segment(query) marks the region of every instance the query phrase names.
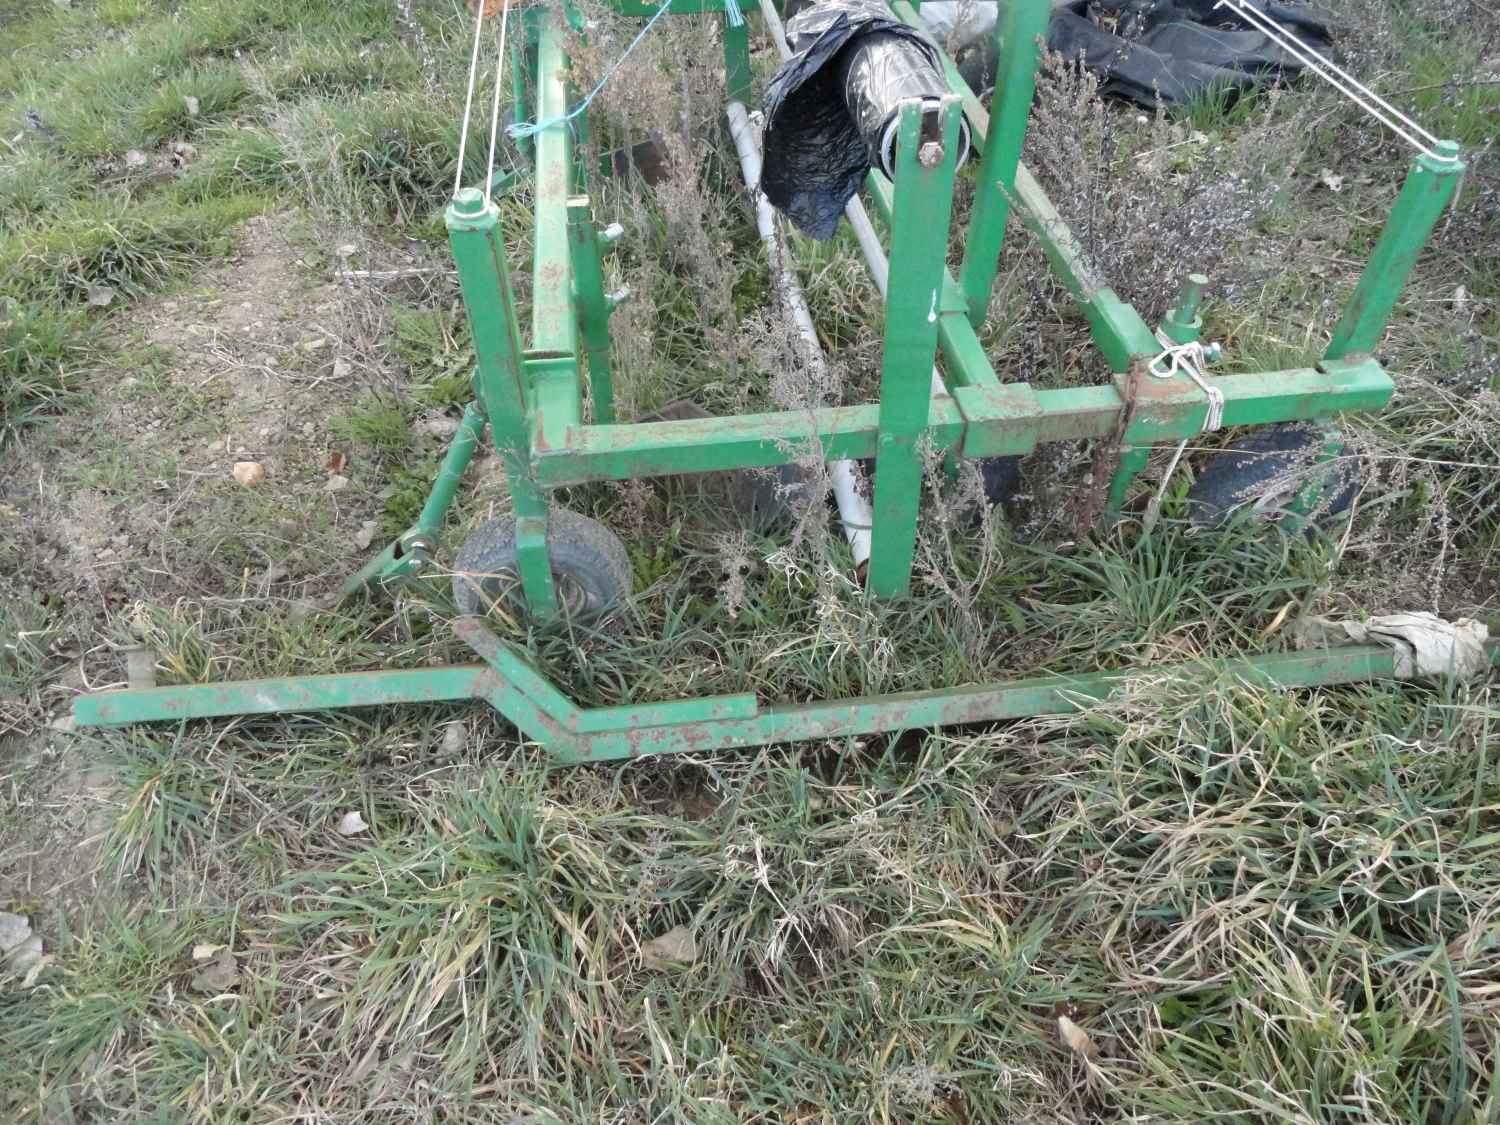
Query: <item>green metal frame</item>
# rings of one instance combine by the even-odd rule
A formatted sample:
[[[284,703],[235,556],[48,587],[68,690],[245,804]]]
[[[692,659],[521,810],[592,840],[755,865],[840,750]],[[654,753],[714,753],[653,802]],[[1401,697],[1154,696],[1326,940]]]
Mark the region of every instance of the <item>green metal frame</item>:
[[[530,614],[542,620],[560,611],[548,554],[550,492],[571,483],[780,465],[815,452],[826,459],[875,457],[878,465],[868,586],[876,596],[902,596],[909,586],[921,494],[924,449],[967,458],[1026,453],[1045,441],[1120,437],[1123,455],[1108,494],[1116,513],[1153,445],[1198,435],[1207,413],[1206,395],[1187,377],[1141,379],[1139,370],[1162,346],[1142,317],[1107,286],[1020,159],[1050,0],[1017,0],[997,31],[1000,62],[993,114],[987,113],[944,55],[952,95],[934,110],[913,102],[900,107],[895,183],[873,173],[867,187],[891,235],[880,400],[877,404],[622,425],[614,415],[608,322],[614,301],[604,293],[602,257],[614,239],[594,226],[577,138],[587,137],[586,115],[542,130],[528,142],[535,175],[531,334],[523,341],[497,208],[478,188],[461,191],[445,211],[451,246],[476,348],[475,394],[417,522],[344,585],[346,595],[410,580],[431,568],[459,482],[487,426],[507,476],[517,523],[517,568]],[[750,694],[586,710],[566,699],[524,656],[469,617],[452,626],[483,660],[479,665],[124,690],[81,696],[74,708],[83,726],[434,701],[483,700],[564,762],[874,733],[1069,711],[1128,687],[1131,673],[1095,673],[804,705],[763,707]],[[1304,368],[1218,377],[1228,427],[1310,419],[1385,406],[1394,384],[1372,355],[1416,258],[1463,172],[1456,146],[1444,146],[1452,162],[1418,158],[1322,363]],[[1116,376],[1108,386],[1051,390],[1001,380],[979,342],[1010,210],[1016,202]],[[1195,665],[1190,672],[1291,687],[1344,683],[1393,675],[1392,654],[1381,648],[1349,648]],[[562,25],[529,8],[511,60],[512,95],[540,120],[558,119],[569,103]],[[960,114],[980,152],[976,193],[957,279],[945,267],[952,204]],[[743,102],[750,90],[748,28],[724,26],[726,94]],[[1178,343],[1196,339],[1203,279],[1194,279],[1162,329]],[[673,14],[722,13],[723,0],[670,0]],[[649,0],[612,0],[622,14],[648,17],[658,10]],[[916,3],[890,0],[896,17],[920,27]],[[939,358],[948,394],[931,398],[928,382]]]

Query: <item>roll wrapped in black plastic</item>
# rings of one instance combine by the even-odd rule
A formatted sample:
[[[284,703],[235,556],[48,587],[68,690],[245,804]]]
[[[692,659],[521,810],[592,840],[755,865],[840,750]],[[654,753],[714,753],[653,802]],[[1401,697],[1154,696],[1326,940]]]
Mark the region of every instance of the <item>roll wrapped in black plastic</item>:
[[[897,108],[902,100],[917,98],[935,105],[948,90],[937,50],[922,33],[893,18],[881,0],[823,0],[799,11],[786,25],[788,42],[794,53],[773,78],[767,92],[762,189],[770,202],[785,213],[801,232],[820,240],[833,236],[843,209],[874,165],[890,176],[894,171]],[[961,130],[959,162],[966,157],[970,138],[966,122]]]

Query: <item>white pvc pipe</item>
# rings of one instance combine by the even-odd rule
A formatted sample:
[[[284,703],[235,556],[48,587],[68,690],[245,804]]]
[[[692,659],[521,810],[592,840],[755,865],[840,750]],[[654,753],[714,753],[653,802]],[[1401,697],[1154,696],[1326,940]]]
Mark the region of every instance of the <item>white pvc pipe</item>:
[[[767,250],[775,284],[785,303],[793,324],[806,344],[809,363],[820,370],[826,363],[800,283],[789,265],[789,250],[782,242],[775,221],[774,209],[760,190],[761,160],[758,144],[745,107],[739,102],[731,101],[725,106],[729,127],[738,153],[745,182],[755,197],[757,228]],[[863,566],[869,557],[873,513],[869,502],[859,491],[854,463],[845,460],[829,463],[830,478],[841,521],[856,566]],[[815,377],[813,385],[822,385],[826,381]]]

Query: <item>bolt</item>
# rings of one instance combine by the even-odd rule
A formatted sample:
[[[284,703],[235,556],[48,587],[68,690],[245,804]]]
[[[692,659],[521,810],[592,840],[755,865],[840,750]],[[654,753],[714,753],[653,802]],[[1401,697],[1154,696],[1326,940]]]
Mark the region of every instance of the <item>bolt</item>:
[[[482,192],[475,188],[462,188],[453,198],[452,206],[457,213],[467,215],[475,215],[482,214],[485,209],[484,197]]]
[[[1207,345],[1204,352],[1207,362],[1212,363],[1217,363],[1222,357],[1223,353],[1223,349],[1220,342],[1214,341]]]
[[[931,169],[937,166],[942,160],[945,153],[944,147],[940,142],[930,141],[922,144],[918,151],[918,164],[925,169]]]

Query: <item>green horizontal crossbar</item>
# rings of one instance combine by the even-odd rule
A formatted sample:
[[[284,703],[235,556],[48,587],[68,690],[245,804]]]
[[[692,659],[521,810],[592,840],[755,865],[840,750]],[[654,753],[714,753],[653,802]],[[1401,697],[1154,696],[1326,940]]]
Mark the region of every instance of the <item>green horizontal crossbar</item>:
[[[599,480],[764,467],[790,462],[815,451],[824,460],[873,456],[878,435],[878,406],[866,405],[729,417],[575,428],[560,448],[536,448],[533,461],[537,481],[550,487]],[[933,448],[953,448],[970,457],[1027,452],[1038,442],[1103,437],[1113,432],[1124,400],[1114,386],[1034,390],[1027,384],[955,388],[956,399],[934,399],[930,435]],[[1216,376],[1214,382],[1225,396],[1224,425],[1235,426],[1325,417],[1339,411],[1377,409],[1389,401],[1395,385],[1375,360],[1359,358],[1308,368]],[[1206,408],[1204,394],[1184,377],[1171,380],[1147,380],[1137,402],[1132,441],[1179,440],[1199,433]]]

